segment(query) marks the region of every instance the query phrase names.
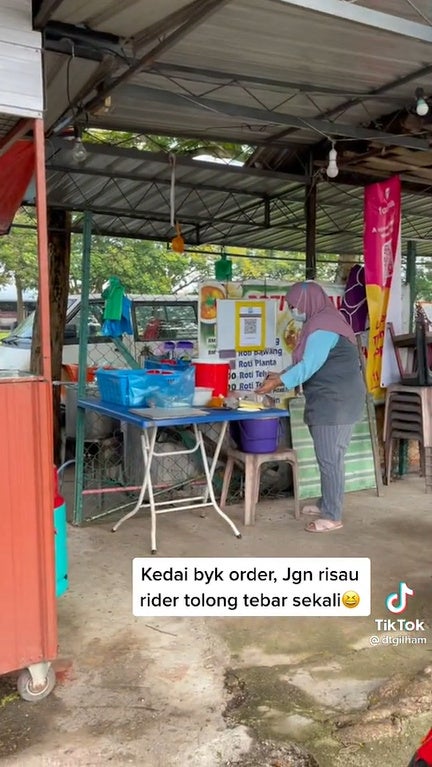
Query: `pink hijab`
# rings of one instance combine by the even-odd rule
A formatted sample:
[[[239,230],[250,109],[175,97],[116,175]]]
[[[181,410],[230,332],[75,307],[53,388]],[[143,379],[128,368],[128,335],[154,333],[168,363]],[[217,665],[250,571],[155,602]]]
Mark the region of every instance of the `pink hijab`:
[[[306,320],[301,331],[295,348],[292,355],[293,363],[297,363],[302,359],[308,337],[312,333],[318,330],[332,331],[348,339],[351,343],[356,344],[356,340],[354,332],[342,315],[335,307],[323,289],[313,281],[297,282],[292,286],[286,295],[286,301],[290,307],[294,307],[306,315]]]

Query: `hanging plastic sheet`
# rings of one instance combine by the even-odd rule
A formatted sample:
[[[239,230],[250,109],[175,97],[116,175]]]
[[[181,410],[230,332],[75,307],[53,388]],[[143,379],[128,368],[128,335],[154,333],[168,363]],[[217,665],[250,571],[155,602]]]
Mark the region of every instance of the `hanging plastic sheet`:
[[[111,277],[108,284],[107,288],[103,291],[102,296],[105,300],[104,315],[104,322],[102,328],[102,334],[107,337],[118,338],[124,334],[129,335],[133,335],[133,330],[131,314],[132,302],[125,294],[124,288],[120,280],[116,277]]]
[[[425,737],[422,742],[422,743],[411,761],[407,767],[432,767],[432,728]]]
[[[1,190],[0,201],[0,235],[8,234],[16,212],[21,204],[32,177],[34,170],[35,155],[33,141],[18,141],[6,152],[0,158],[0,186]]]
[[[102,297],[105,301],[104,314],[104,320],[120,321],[122,316],[122,303],[125,292],[124,288],[119,278],[113,276],[109,278],[108,283],[102,293]]]
[[[341,312],[356,334],[364,332],[366,330],[368,319],[368,310],[366,294],[365,275],[365,270],[363,265],[355,264],[350,271],[347,281],[340,309]]]

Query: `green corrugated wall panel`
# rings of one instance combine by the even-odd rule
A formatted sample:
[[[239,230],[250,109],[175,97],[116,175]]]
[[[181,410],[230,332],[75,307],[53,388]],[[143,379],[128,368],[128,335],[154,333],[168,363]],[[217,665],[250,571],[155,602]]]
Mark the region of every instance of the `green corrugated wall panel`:
[[[299,464],[299,475],[300,499],[313,498],[320,496],[320,479],[312,441],[308,427],[303,423],[304,405],[304,397],[298,397],[290,400],[290,417],[292,440],[292,444],[297,453]],[[355,426],[351,443],[346,456],[346,492],[352,492],[376,487],[374,465],[370,433],[366,410],[363,420]]]

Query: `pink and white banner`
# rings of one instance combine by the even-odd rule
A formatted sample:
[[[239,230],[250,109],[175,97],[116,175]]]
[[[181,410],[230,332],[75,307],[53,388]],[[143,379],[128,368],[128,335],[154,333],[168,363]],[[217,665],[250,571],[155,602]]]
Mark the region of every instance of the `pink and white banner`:
[[[393,363],[389,363],[392,351],[386,342],[386,324],[388,320],[388,311],[390,305],[392,321],[395,325],[396,332],[400,330],[401,298],[398,293],[401,281],[400,270],[401,230],[401,184],[398,176],[387,181],[374,184],[365,188],[364,201],[364,254],[366,289],[370,326],[370,332],[367,363],[367,382],[369,391],[377,398],[381,398],[383,394],[382,387],[388,385],[393,375]],[[391,291],[393,283],[395,286],[392,299],[390,304]],[[386,363],[384,369],[383,358],[386,346]]]

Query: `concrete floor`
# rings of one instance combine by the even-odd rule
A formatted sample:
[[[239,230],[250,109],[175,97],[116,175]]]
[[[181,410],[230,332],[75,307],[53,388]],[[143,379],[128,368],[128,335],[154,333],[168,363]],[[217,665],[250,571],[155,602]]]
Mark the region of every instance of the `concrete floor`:
[[[129,764],[139,767],[265,767],[276,764],[282,767],[377,767],[383,764],[406,767],[419,740],[429,728],[432,703],[430,630],[426,630],[427,645],[370,646],[370,636],[377,633],[373,619],[387,617],[383,598],[403,580],[416,590],[405,617],[422,619],[430,626],[432,616],[430,546],[432,532],[431,497],[424,494],[424,481],[409,477],[392,485],[381,499],[369,492],[347,495],[344,529],[328,535],[311,535],[304,532],[304,521],[295,521],[287,510],[290,501],[269,501],[259,504],[256,527],[243,529],[243,540],[237,540],[223,522],[211,515],[203,520],[194,512],[159,517],[158,523],[159,557],[368,556],[372,561],[373,616],[365,618],[224,618],[200,619],[168,618],[133,618],[131,611],[131,558],[149,555],[148,520],[135,517],[112,535],[108,521],[81,528],[70,528],[70,591],[59,600],[60,652],[58,685],[50,697],[32,706],[0,690],[0,759],[4,767],[92,766]],[[232,518],[241,525],[242,507],[229,508]]]

